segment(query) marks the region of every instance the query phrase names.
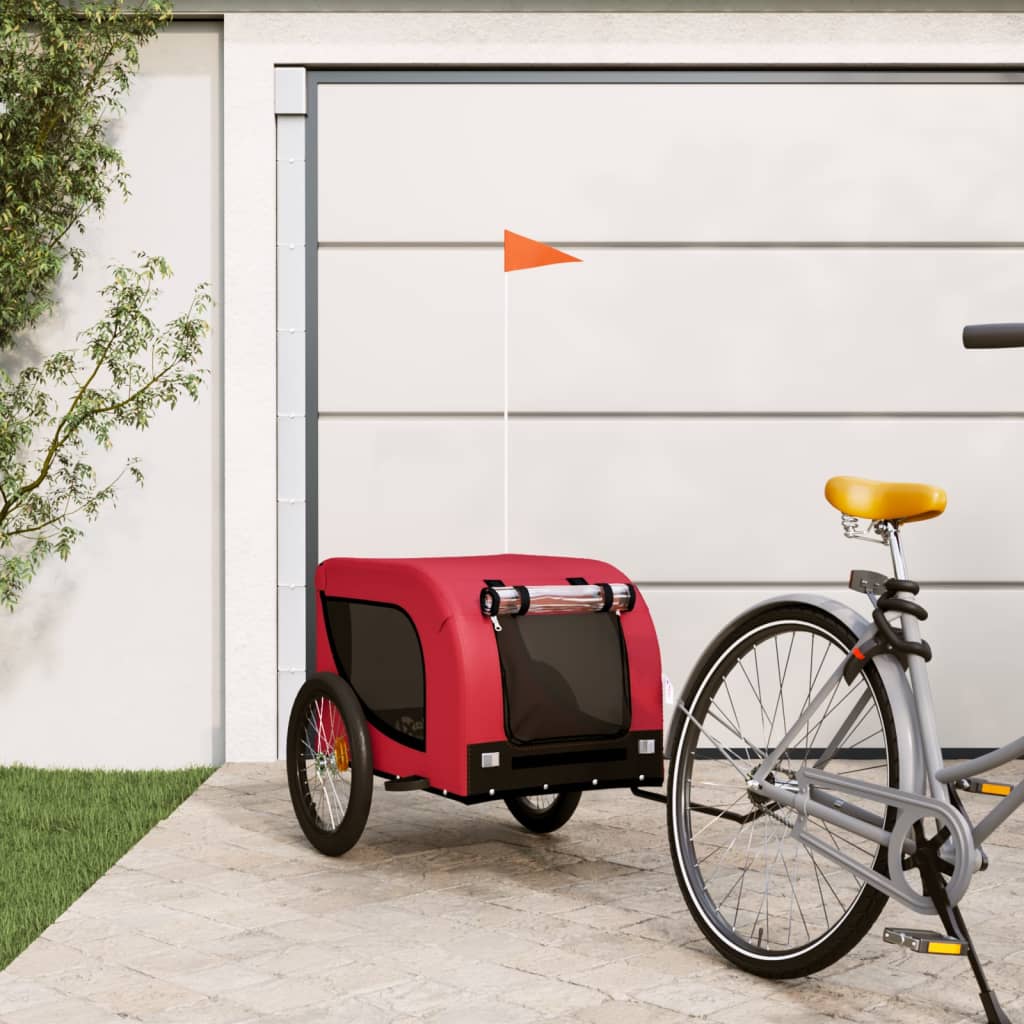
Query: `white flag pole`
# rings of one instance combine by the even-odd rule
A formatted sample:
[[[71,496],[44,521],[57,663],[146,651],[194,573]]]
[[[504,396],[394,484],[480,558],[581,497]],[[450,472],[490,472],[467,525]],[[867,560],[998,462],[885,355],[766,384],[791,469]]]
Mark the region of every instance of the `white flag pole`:
[[[509,319],[508,314],[509,272],[503,272],[504,281],[504,333],[503,378],[504,391],[503,408],[503,439],[504,497],[504,552],[509,553],[509,532],[510,500],[509,475]]]

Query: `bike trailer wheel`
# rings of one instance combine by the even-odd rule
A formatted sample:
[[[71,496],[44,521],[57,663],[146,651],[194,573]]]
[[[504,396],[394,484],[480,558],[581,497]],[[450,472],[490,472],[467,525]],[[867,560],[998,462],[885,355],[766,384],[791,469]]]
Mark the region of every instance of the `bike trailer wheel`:
[[[542,794],[510,797],[505,799],[506,805],[517,821],[530,831],[540,834],[553,832],[560,828],[571,818],[579,803],[581,794],[577,791],[552,794]]]
[[[308,840],[321,853],[331,856],[342,855],[357,842],[366,824],[372,799],[373,781],[372,757],[367,726],[362,708],[350,685],[339,677],[328,674],[319,674],[310,678],[299,691],[291,711],[287,734],[286,753],[289,790],[297,819]]]

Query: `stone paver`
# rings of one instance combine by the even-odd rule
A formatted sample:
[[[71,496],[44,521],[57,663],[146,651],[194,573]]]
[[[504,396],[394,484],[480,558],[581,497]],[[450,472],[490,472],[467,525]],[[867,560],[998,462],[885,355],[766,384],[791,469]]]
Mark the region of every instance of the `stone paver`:
[[[422,1024],[563,1022],[567,1024],[661,1024],[671,1021],[853,1024],[883,1020],[909,1024],[964,1024],[983,1020],[965,960],[911,956],[880,942],[884,924],[930,926],[891,902],[876,927],[846,959],[813,978],[773,983],[738,972],[712,951],[687,913],[670,861],[662,807],[621,792],[586,793],[574,818],[560,833],[538,837],[521,830],[501,803],[470,808],[426,794],[376,791],[369,823],[360,844],[342,859],[323,858],[307,844],[293,817],[282,765],[227,765],[143,840],[0,975],[0,1024],[124,1024],[307,1024],[311,1021]],[[993,866],[976,880],[963,908],[1007,1010],[1024,1022],[1024,820],[1012,823],[987,846]],[[1024,777],[1020,762],[1000,777]],[[970,807],[992,806],[979,796]]]

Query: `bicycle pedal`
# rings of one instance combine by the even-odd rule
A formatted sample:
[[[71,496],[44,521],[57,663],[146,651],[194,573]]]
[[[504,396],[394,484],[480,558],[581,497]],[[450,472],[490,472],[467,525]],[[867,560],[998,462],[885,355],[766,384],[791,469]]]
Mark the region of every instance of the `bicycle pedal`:
[[[957,939],[937,932],[915,929],[886,927],[883,932],[883,941],[907,948],[914,952],[937,955],[958,956],[967,955],[969,948],[968,944]]]
[[[1013,785],[995,782],[979,778],[962,779],[956,783],[956,788],[962,791],[1002,797],[1009,796],[1012,791]]]

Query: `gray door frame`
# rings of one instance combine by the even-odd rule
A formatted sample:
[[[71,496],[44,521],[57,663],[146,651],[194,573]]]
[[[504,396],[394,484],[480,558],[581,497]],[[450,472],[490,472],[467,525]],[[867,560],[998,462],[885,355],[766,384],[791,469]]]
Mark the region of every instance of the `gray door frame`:
[[[293,694],[304,677],[315,669],[316,595],[311,584],[318,561],[318,98],[320,85],[343,84],[736,84],[1021,84],[1024,80],[1022,66],[923,67],[895,66],[883,67],[778,66],[667,68],[600,67],[575,69],[552,67],[358,67],[278,66],[276,84],[278,195],[277,251],[278,507],[278,714],[279,756],[283,756],[283,732],[286,716],[281,697]]]

